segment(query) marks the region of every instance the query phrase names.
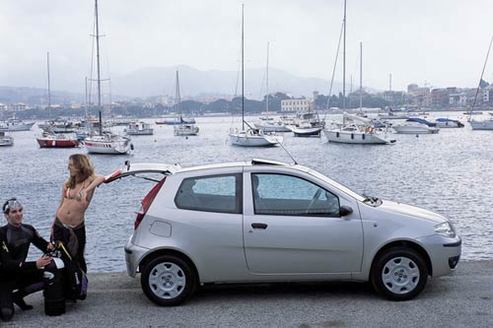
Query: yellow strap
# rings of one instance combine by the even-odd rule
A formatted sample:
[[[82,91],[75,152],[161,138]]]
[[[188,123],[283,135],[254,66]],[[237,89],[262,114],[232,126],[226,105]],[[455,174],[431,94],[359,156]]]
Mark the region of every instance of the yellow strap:
[[[5,243],[5,242],[2,241],[2,248],[8,253],[9,252],[8,248]]]
[[[72,259],[72,257],[71,257],[69,252],[66,249],[63,243],[61,242],[59,242],[58,246],[62,249],[69,258],[71,261]]]

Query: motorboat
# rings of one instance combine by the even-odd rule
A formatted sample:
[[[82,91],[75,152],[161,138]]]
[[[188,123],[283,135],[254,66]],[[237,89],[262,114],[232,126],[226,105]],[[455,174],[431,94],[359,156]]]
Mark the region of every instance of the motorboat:
[[[138,122],[133,122],[129,123],[127,128],[123,131],[125,131],[127,135],[153,135],[154,131],[150,124],[149,124],[142,121]]]
[[[320,137],[321,132],[325,125],[324,121],[320,119],[317,113],[313,111],[309,111],[303,112],[297,114],[294,120],[294,125],[288,127],[293,132],[295,137]]]
[[[199,127],[193,124],[183,124],[179,125],[175,125],[174,128],[174,135],[177,136],[193,136],[198,135],[199,129]]]
[[[291,126],[290,129],[293,133],[295,137],[320,137],[323,127],[321,126],[316,126],[314,127],[310,125],[311,124],[304,122],[306,123],[299,123],[299,124],[295,126]]]
[[[1,131],[0,132],[0,146],[11,146],[14,144],[14,140],[12,136],[6,135],[5,132]]]
[[[181,116],[166,117],[155,121],[155,124],[162,125],[170,125],[189,124],[194,124],[196,123],[195,118],[191,117],[184,117],[180,115]]]
[[[36,138],[40,148],[73,148],[79,146],[79,141],[74,135],[73,137],[65,134],[56,134],[52,133],[44,132],[42,136]]]
[[[65,120],[50,120],[52,121],[47,121],[43,123],[38,124],[39,128],[45,131],[49,131],[51,133],[74,133],[77,127],[73,122]]]
[[[406,122],[392,126],[396,133],[401,134],[435,134],[439,132],[439,128],[435,127],[431,127],[423,123],[422,123],[415,121],[406,121]]]
[[[7,132],[29,131],[35,123],[36,122],[24,122],[21,120],[13,118],[12,118],[5,121],[1,121],[0,124],[0,131]]]
[[[264,121],[257,123],[255,123],[255,127],[263,131],[264,132],[289,132],[291,131],[282,121],[278,120],[264,120]]]
[[[436,122],[436,126],[440,128],[460,128],[464,127],[464,125],[461,121],[445,118],[438,118],[434,121]]]

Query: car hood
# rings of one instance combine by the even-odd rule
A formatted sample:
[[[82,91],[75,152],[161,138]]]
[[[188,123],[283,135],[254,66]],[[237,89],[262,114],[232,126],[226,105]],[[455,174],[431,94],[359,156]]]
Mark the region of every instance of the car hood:
[[[445,217],[441,215],[428,210],[427,210],[413,206],[387,200],[383,200],[381,205],[378,207],[383,211],[394,214],[430,221],[437,224],[443,222],[448,221]]]

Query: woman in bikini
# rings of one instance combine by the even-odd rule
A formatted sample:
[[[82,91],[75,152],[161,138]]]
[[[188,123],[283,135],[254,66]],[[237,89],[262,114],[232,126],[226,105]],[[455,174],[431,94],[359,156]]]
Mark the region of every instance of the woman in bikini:
[[[52,230],[52,240],[63,242],[83,271],[87,273],[87,268],[84,256],[84,250],[86,242],[85,219],[85,212],[89,205],[93,195],[94,189],[102,183],[106,179],[102,176],[95,175],[93,167],[88,156],[83,154],[74,154],[69,157],[68,169],[69,171],[69,179],[63,184],[61,201],[56,213],[56,217]]]

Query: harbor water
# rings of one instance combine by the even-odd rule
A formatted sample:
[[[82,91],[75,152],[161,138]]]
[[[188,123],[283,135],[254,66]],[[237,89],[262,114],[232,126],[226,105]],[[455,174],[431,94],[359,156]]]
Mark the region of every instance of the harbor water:
[[[493,259],[493,187],[493,153],[492,149],[493,131],[473,131],[467,123],[465,128],[443,129],[436,135],[391,135],[397,140],[396,144],[383,146],[337,144],[327,143],[325,138],[296,138],[289,134],[284,135],[284,145],[298,163],[314,169],[344,184],[359,193],[397,201],[425,208],[446,216],[452,221],[463,240],[463,260]],[[35,226],[44,237],[48,238],[55,213],[61,199],[61,188],[68,175],[67,164],[69,155],[73,153],[85,153],[85,148],[65,149],[40,149],[34,137],[42,132],[35,126],[31,131],[11,133],[15,140],[14,147],[0,147],[0,202],[15,196],[25,205],[24,222]],[[200,130],[200,135],[186,138],[173,136],[173,126],[154,125],[154,136],[132,136],[135,149],[132,155],[90,155],[98,174],[106,175],[123,165],[126,160],[134,163],[143,162],[178,163],[183,166],[230,161],[242,161],[254,158],[265,158],[287,162],[293,162],[281,147],[265,148],[243,148],[229,145],[227,135],[230,128],[240,127],[239,119],[228,117],[200,117],[196,120]],[[152,186],[152,182],[131,177],[98,188],[86,216],[87,241],[86,254],[89,270],[93,272],[125,271],[123,247],[132,232],[135,215],[141,200]],[[457,119],[458,115],[447,115]],[[154,119],[146,119],[150,124]]]

